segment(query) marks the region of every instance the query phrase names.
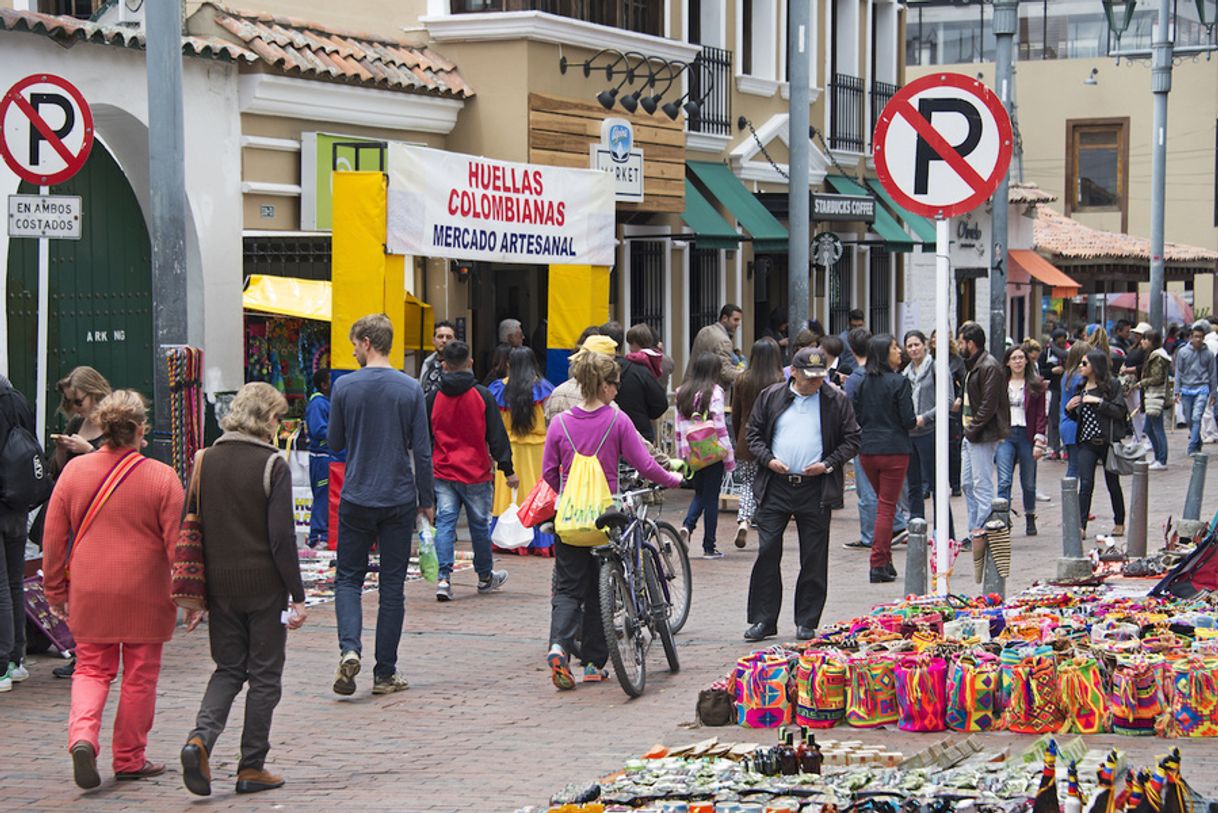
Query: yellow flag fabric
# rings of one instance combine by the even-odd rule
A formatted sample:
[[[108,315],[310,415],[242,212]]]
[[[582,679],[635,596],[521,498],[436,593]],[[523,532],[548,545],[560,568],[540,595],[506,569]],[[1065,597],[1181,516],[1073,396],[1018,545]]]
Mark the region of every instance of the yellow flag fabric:
[[[587,326],[604,324],[609,319],[609,267],[578,265],[551,265],[549,269],[547,347],[552,350],[561,349],[573,350],[578,337]]]

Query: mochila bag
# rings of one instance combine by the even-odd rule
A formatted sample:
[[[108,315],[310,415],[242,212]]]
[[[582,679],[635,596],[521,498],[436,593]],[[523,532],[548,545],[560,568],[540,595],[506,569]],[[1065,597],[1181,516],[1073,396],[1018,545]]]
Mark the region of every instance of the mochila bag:
[[[206,608],[205,556],[203,546],[203,526],[201,512],[201,480],[204,449],[196,453],[191,480],[188,488],[186,513],[180,525],[176,542],[172,577],[171,598],[177,606],[191,610],[201,610]]]
[[[848,660],[847,706],[846,720],[849,725],[856,727],[876,727],[897,722],[900,716],[896,694],[895,666],[890,656],[876,655],[859,655]]]
[[[1110,714],[1105,694],[1103,678],[1099,664],[1094,656],[1081,654],[1070,659],[1061,661],[1058,666],[1059,688],[1065,717],[1060,733],[1096,734],[1108,731],[1110,724]]]
[[[738,660],[728,687],[734,699],[737,725],[748,728],[775,728],[790,723],[792,716],[788,687],[791,671],[790,661],[785,654],[779,654],[771,649],[750,654]]]
[[[898,727],[905,731],[930,732],[946,730],[946,662],[941,658],[924,655],[903,657],[895,668],[897,696],[899,714]]]
[[[1003,720],[1005,729],[1016,733],[1039,734],[1055,732],[1061,728],[1065,720],[1058,681],[1056,658],[1052,655],[1034,655],[1024,657],[1010,668],[1011,682],[1010,698],[1005,710]]]
[[[565,425],[566,415],[559,416],[557,420],[572,449],[573,455],[571,465],[562,482],[556,506],[555,532],[565,544],[581,547],[594,547],[605,544],[607,540],[606,532],[596,527],[596,521],[612,503],[612,496],[605,473],[597,456],[610,434],[618,416],[618,410],[612,410],[611,420],[595,450],[590,455],[581,453],[575,445]]]
[[[1173,735],[1179,737],[1218,737],[1218,658],[1197,656],[1190,656],[1175,662],[1172,675],[1171,730]]]
[[[948,685],[948,696],[945,721],[950,730],[965,732],[991,731],[999,727],[1002,709],[999,664],[995,656],[984,653],[966,653],[959,656],[950,670]]]
[[[1111,676],[1111,688],[1108,699],[1112,715],[1111,727],[1115,733],[1133,736],[1152,736],[1164,726],[1169,709],[1166,696],[1160,657],[1136,655],[1131,657],[1119,657]]]
[[[830,728],[838,724],[845,716],[846,698],[847,666],[845,657],[838,652],[808,650],[802,654],[796,667],[796,695],[795,722],[802,727],[822,729]]]
[[[727,692],[727,680],[720,680],[710,687],[699,692],[696,707],[696,717],[699,723],[704,726],[724,726],[729,725],[735,721],[735,710],[731,693]]]
[[[730,450],[719,438],[717,428],[711,418],[705,413],[694,413],[684,432],[689,449],[689,455],[686,461],[693,471],[699,471],[726,459]]]

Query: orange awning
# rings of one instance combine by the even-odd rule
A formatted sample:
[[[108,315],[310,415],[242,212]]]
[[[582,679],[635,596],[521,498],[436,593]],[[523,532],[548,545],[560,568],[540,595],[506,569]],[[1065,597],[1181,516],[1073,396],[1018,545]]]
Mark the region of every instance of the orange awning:
[[[1009,280],[1013,282],[1036,280],[1052,289],[1052,297],[1057,298],[1074,296],[1081,289],[1081,285],[1034,251],[1025,249],[1012,249],[1008,252],[1010,264]],[[1021,275],[1024,279],[1020,280]]]

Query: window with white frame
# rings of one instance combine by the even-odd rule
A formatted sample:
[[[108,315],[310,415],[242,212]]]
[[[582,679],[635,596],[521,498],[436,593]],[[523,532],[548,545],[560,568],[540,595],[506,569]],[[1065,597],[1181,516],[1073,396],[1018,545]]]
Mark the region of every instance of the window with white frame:
[[[737,52],[741,55],[738,63],[740,74],[768,80],[776,80],[778,75],[777,25],[778,19],[777,0],[737,0]]]
[[[687,42],[718,48],[726,48],[725,33],[726,0],[688,0],[687,9]]]

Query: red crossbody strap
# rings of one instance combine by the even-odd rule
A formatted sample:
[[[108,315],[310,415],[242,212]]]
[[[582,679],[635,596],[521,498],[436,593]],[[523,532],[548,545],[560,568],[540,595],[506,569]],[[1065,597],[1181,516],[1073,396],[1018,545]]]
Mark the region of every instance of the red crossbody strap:
[[[137,467],[148,459],[135,450],[130,450],[110,469],[94,494],[86,510],[79,527],[74,534],[72,548],[69,553],[68,564],[79,548],[81,541],[102,508],[114,492]]]

